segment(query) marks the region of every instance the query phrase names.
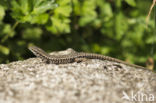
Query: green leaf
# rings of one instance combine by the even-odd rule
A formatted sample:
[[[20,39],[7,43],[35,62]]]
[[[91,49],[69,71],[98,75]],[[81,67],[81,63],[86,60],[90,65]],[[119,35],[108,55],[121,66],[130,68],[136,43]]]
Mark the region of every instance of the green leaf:
[[[71,11],[71,6],[69,5],[61,5],[63,6],[59,5],[61,6],[54,10],[54,12],[55,13],[54,16],[55,14],[58,15],[56,14],[61,15],[67,17],[69,17],[72,10]]]
[[[70,23],[71,21],[69,17],[70,17],[70,13],[72,12],[71,4],[71,0],[57,0],[57,4],[58,2],[59,7],[54,10],[54,14],[50,17],[51,23],[51,24],[46,27],[48,31],[49,31],[55,34],[65,33],[69,33],[70,31]]]
[[[42,29],[38,28],[28,28],[24,30],[22,36],[24,39],[40,39],[42,34]]]
[[[48,14],[44,14],[49,10],[51,10],[57,7],[57,4],[53,2],[55,1],[53,0],[19,0],[21,1],[12,0],[11,2],[12,14],[13,18],[14,18],[18,21],[23,23],[25,22],[29,22],[33,24],[35,23],[42,24],[46,23],[48,19],[49,15]],[[42,19],[40,18],[43,17]]]
[[[116,15],[115,20],[115,26],[114,24],[115,28],[115,34],[116,32],[115,36],[116,34],[116,39],[119,40],[126,34],[126,31],[128,27],[127,26],[127,22],[125,17],[120,11],[120,13]]]
[[[50,16],[46,13],[42,14],[41,14],[37,16],[32,17],[32,19],[31,23],[34,23],[32,24],[36,23],[40,24],[44,24],[48,21],[49,17]]]
[[[74,3],[73,9],[73,13],[74,11],[75,15],[80,15],[81,13],[81,9],[80,11],[81,6],[81,2],[78,1],[80,0],[73,0],[73,5]]]
[[[135,7],[136,5],[136,4],[135,0],[125,0],[125,2],[131,6]]]
[[[10,25],[11,24],[5,24],[1,22],[0,23],[0,32],[1,30],[0,34],[1,42],[5,42],[9,37],[13,37],[15,34],[15,33],[12,29]]]
[[[113,17],[113,13],[110,3],[109,3],[102,1],[100,1],[102,2],[98,1],[98,5],[100,10],[100,16],[104,22],[108,21]]]
[[[69,27],[70,20],[65,18],[63,19],[62,20],[55,17],[52,17],[51,19],[53,22],[51,26],[47,26],[47,30],[48,30],[56,34],[61,33],[65,32],[63,33],[69,33],[70,31],[70,25]]]
[[[9,48],[6,47],[2,45],[0,45],[0,52],[5,55],[8,55],[10,52]]]
[[[3,6],[3,7],[5,10],[9,8],[9,6],[10,0],[0,0],[0,5]]]
[[[95,52],[99,52],[100,50],[100,45],[96,43],[95,42],[92,46],[92,47],[94,51]]]
[[[101,53],[103,54],[107,54],[111,52],[111,47],[107,46],[105,46],[101,48]]]
[[[81,19],[80,17],[79,24],[80,26],[84,26],[92,22],[96,19],[97,15],[96,10],[95,12],[96,4],[95,0],[89,0],[91,1],[86,0],[85,2],[84,0],[82,7],[78,8],[81,10],[81,15],[80,13]]]
[[[40,1],[36,2],[36,5],[35,5],[33,13],[36,14],[40,14],[46,12],[48,10],[54,9],[55,8],[59,6],[56,4],[54,4],[54,0],[49,1],[45,1],[43,2],[42,0],[38,0]]]
[[[5,15],[5,11],[3,7],[3,6],[0,5],[0,22],[2,20]]]
[[[154,39],[151,35],[151,37],[148,37],[145,42],[148,44],[152,44],[154,42],[155,38]]]

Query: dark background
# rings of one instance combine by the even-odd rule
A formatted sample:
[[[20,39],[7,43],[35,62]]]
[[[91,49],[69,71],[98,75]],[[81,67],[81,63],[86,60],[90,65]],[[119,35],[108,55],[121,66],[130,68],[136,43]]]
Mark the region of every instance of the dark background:
[[[153,0],[57,0],[54,2],[51,0],[1,0],[0,3],[0,63],[8,63],[12,61],[23,60],[33,56],[33,55],[27,48],[29,45],[34,44],[42,48],[48,52],[63,50],[68,48],[72,48],[78,51],[92,52],[101,54],[117,58],[126,61],[140,65],[145,66],[147,60],[151,57],[152,60],[156,60],[156,54],[154,48],[155,44],[154,39],[156,36],[154,36],[154,10],[152,11],[151,16],[147,25],[146,18]]]

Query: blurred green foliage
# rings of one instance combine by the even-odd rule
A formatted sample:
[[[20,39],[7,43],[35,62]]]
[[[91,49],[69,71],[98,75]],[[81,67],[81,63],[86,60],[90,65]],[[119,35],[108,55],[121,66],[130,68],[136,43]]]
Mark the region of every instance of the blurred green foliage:
[[[6,63],[11,61],[20,60],[30,57],[31,53],[27,50],[27,46],[33,43],[39,46],[49,52],[55,50],[60,50],[68,48],[73,48],[79,51],[94,52],[114,57],[132,62],[138,64],[144,65],[148,57],[152,56],[152,58],[156,60],[156,54],[151,54],[153,47],[154,35],[154,19],[151,18],[148,25],[146,23],[146,17],[148,13],[149,8],[152,2],[148,0],[55,0],[57,1],[51,0],[1,0],[0,3],[0,63]]]

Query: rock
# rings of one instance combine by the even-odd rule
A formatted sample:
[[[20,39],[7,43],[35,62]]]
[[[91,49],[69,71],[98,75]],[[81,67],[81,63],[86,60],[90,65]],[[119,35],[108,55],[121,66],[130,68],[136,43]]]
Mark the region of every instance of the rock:
[[[112,62],[107,61],[95,60],[89,60],[85,62],[78,63],[64,64],[59,65],[51,64],[46,64],[42,62],[40,58],[32,58],[22,61],[13,62],[8,64],[0,64],[0,103],[131,103],[134,101],[138,103],[142,100],[146,102],[152,101],[156,101],[156,73],[149,70],[132,68],[124,65]]]

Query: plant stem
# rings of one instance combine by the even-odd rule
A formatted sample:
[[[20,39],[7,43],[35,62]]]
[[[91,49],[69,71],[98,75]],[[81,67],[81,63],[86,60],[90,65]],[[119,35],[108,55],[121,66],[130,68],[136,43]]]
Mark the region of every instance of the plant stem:
[[[12,29],[13,30],[16,28],[19,23],[20,22],[16,21],[13,26]]]

